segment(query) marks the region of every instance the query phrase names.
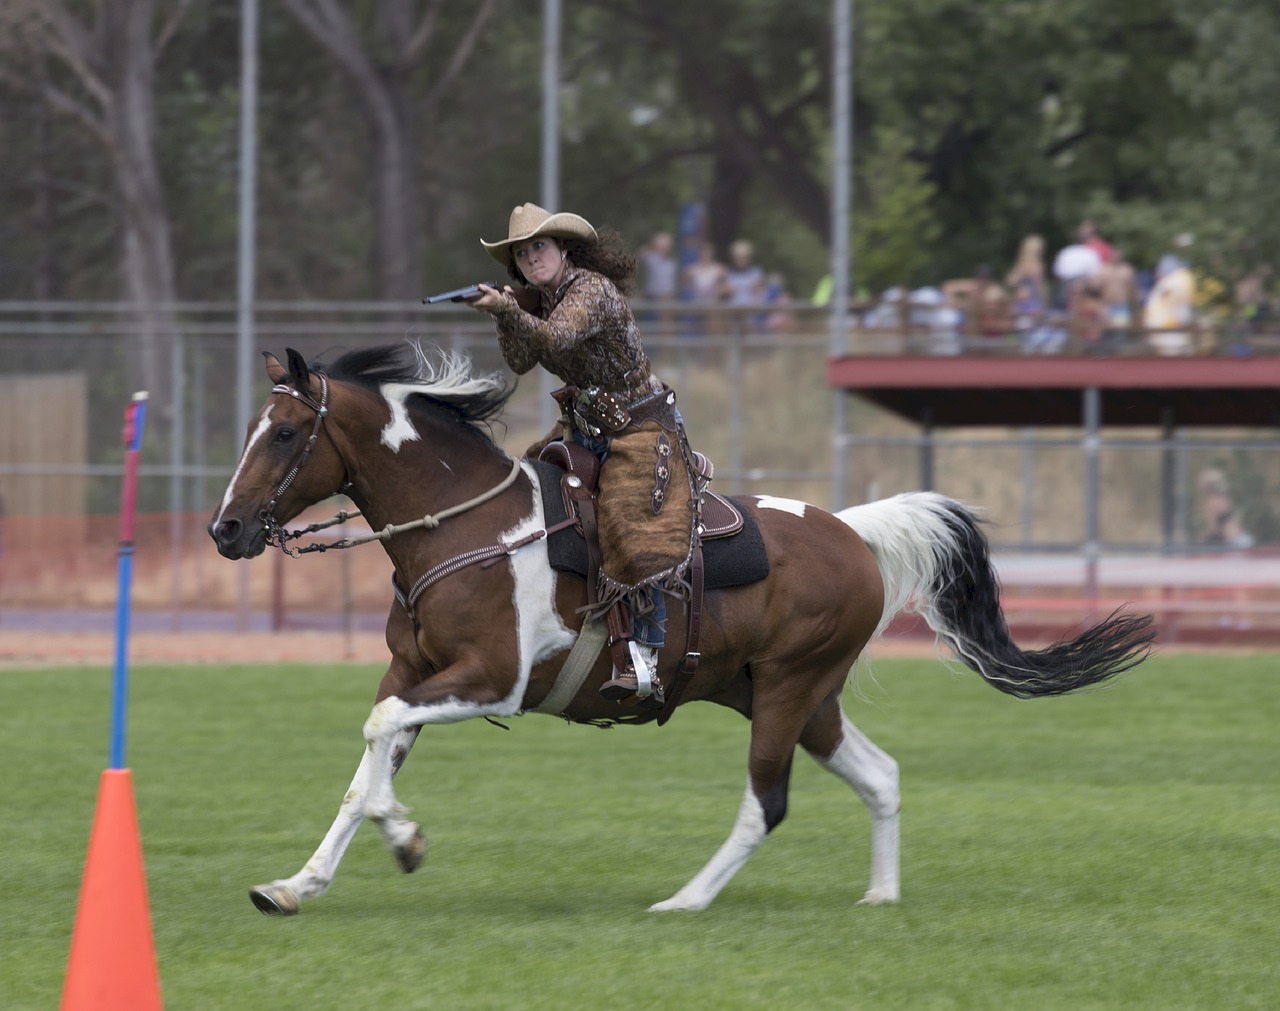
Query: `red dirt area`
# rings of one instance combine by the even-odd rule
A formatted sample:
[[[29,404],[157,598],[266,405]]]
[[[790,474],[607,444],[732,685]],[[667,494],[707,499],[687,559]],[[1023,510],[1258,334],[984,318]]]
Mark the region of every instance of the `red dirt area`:
[[[129,663],[156,665],[220,664],[331,663],[341,662],[385,664],[389,657],[383,634],[294,630],[278,633],[134,633],[128,640]],[[51,634],[0,629],[0,667],[61,666],[114,666],[116,643],[113,633],[87,633]]]
[[[384,665],[390,658],[382,633],[290,630],[270,633],[131,633],[128,646],[129,663],[153,665],[317,663],[329,664],[343,662]],[[114,666],[116,644],[113,633],[39,633],[0,629],[0,667],[87,666]],[[938,652],[933,642],[891,639],[875,643],[868,653],[872,659],[898,657],[932,657]]]

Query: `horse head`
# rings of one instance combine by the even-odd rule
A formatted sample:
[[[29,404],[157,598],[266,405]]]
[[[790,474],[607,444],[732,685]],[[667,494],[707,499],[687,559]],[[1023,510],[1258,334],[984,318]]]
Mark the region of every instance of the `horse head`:
[[[311,370],[299,351],[287,349],[287,368],[272,354],[264,353],[266,373],[273,385],[270,396],[250,424],[239,463],[208,529],[221,555],[234,559],[260,555],[279,528],[308,506],[337,492],[345,481],[345,466],[331,439],[322,437],[333,388],[324,372]]]

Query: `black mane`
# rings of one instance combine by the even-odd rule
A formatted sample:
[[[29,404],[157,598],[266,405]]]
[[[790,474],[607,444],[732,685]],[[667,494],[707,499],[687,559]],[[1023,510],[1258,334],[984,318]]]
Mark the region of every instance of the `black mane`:
[[[501,413],[516,388],[499,372],[480,375],[472,374],[470,359],[460,353],[434,348],[429,351],[411,340],[397,343],[346,351],[329,364],[319,360],[308,365],[313,371],[322,372],[334,380],[345,381],[373,390],[388,382],[417,388],[415,395],[449,410],[463,420],[478,425],[490,421]]]

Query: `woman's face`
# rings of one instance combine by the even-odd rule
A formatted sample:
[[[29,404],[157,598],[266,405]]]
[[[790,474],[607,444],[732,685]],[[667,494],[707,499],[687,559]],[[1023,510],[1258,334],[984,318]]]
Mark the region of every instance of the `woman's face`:
[[[558,241],[550,236],[537,236],[513,245],[512,249],[515,265],[527,282],[532,285],[543,287],[554,287],[558,285],[565,268],[565,260],[563,252]]]

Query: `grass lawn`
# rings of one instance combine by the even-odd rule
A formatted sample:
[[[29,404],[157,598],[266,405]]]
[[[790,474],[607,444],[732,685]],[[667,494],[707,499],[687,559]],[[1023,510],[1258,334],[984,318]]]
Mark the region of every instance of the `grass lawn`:
[[[789,817],[706,912],[648,915],[645,907],[674,893],[725,839],[742,794],[748,724],[708,705],[686,707],[668,726],[601,731],[534,716],[510,720],[510,733],[481,722],[425,729],[396,787],[427,831],[430,850],[418,873],[401,876],[371,827],[359,833],[330,892],[287,921],[254,912],[246,888],[299,869],[327,828],[361,753],[360,730],[380,672],[363,666],[134,669],[129,747],[163,993],[168,1011],[221,1009],[826,1008],[1272,1008],[1280,1006],[1280,777],[1276,656],[1159,656],[1108,689],[1079,697],[1018,702],[934,661],[879,660],[846,694],[851,718],[901,763],[903,790],[903,901],[895,907],[855,907],[868,877],[868,816],[848,788],[801,757],[795,767]],[[108,762],[109,670],[0,671],[2,1005],[6,1009],[51,1009],[60,994],[99,775]]]

